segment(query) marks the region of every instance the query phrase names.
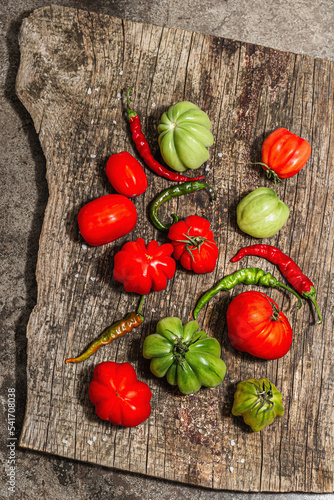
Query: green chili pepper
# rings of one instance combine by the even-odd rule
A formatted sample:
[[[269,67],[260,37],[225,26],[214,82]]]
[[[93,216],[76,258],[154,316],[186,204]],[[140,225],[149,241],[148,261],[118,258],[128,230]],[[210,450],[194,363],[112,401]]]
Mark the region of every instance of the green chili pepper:
[[[280,287],[289,291],[297,297],[299,302],[299,309],[301,306],[301,300],[299,295],[293,290],[277,281],[270,273],[266,273],[262,269],[256,268],[246,268],[237,271],[225,277],[220,281],[213,288],[209,290],[200,298],[195,307],[193,315],[195,319],[200,311],[209,300],[222,290],[229,290],[239,284],[247,284],[260,285],[270,287]]]
[[[168,226],[162,223],[159,219],[157,214],[160,206],[171,198],[187,194],[207,188],[209,189],[210,194],[214,194],[213,195],[212,201],[216,199],[216,193],[213,188],[209,185],[203,182],[195,181],[191,181],[169,188],[160,193],[152,202],[150,208],[150,215],[152,222],[157,229],[167,232],[172,224]],[[173,224],[180,220],[176,214],[170,214],[173,219]]]
[[[65,363],[78,363],[83,361],[89,358],[93,354],[101,347],[108,344],[130,332],[136,327],[141,325],[144,319],[142,315],[140,314],[145,296],[143,295],[141,298],[137,311],[129,313],[123,320],[118,321],[112,325],[101,335],[93,342],[89,346],[85,352],[79,356],[75,358],[69,358],[65,360]]]

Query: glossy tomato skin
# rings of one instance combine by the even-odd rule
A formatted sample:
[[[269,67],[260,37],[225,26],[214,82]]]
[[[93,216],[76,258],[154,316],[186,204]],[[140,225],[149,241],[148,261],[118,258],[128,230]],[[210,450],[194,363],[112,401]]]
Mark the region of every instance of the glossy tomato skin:
[[[176,268],[176,262],[171,256],[174,247],[169,243],[159,245],[157,241],[153,240],[146,245],[142,238],[137,238],[137,240],[125,243],[120,251],[115,254],[113,275],[116,281],[123,283],[124,289],[128,292],[133,292],[142,295],[146,295],[151,291],[160,291],[165,289],[167,285],[167,280],[173,278]]]
[[[150,401],[152,396],[151,390],[147,384],[138,380],[134,368],[128,363],[119,363],[107,361],[96,365],[93,374],[93,379],[89,387],[89,396],[91,401],[95,406],[96,413],[101,419],[106,420],[115,425],[119,425],[127,427],[135,427],[147,419],[151,413]]]
[[[112,194],[97,198],[87,204],[79,210],[78,219],[79,229],[82,236],[89,245],[96,246],[100,246],[109,243],[122,237],[132,231],[136,225],[137,221],[137,212],[134,203],[123,195]]]
[[[112,155],[109,159],[105,171],[107,176],[112,185],[117,192],[128,197],[135,197],[145,192],[147,185],[147,177],[140,163],[129,152],[124,151]]]
[[[219,255],[219,251],[212,232],[210,229],[210,222],[204,218],[196,215],[185,217],[185,220],[173,224],[169,230],[168,237],[171,241],[174,248],[173,255],[176,260],[180,260],[181,265],[187,270],[191,270],[199,274],[212,272],[215,268],[217,260]]]
[[[255,291],[249,291],[240,294],[233,299],[228,308],[227,313],[227,317],[228,335],[230,342],[234,348],[242,352],[246,352],[256,357],[268,360],[278,359],[284,356],[290,349],[293,335],[291,327],[287,318],[279,309],[276,303],[269,297],[263,293]],[[277,316],[276,320],[273,318]]]
[[[270,134],[265,140],[262,146],[261,157],[261,163],[266,165],[277,174],[280,179],[290,178],[299,172],[305,165],[311,154],[311,146],[308,141],[292,133],[284,128],[279,128]],[[264,170],[268,170],[264,167],[263,165]]]

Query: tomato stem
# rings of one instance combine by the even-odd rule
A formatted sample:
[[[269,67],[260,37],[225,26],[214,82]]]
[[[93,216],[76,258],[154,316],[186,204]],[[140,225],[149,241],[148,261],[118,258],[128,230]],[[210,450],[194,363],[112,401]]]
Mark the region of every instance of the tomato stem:
[[[199,236],[192,236],[188,233],[193,229],[190,226],[186,234],[183,233],[183,236],[185,236],[186,240],[174,240],[179,243],[184,243],[186,244],[185,248],[188,253],[189,251],[189,253],[191,257],[194,261],[194,257],[192,253],[193,250],[197,250],[200,252],[201,247],[204,242],[209,243],[215,245],[215,242],[206,238],[207,237]],[[191,249],[190,247],[195,247]]]
[[[281,179],[275,171],[273,170],[267,165],[261,162],[255,162],[254,165],[260,165],[265,168],[266,175],[268,179],[269,179],[273,178],[275,186],[274,190],[277,195],[276,189],[277,185],[277,183],[281,183],[284,182],[284,179]]]
[[[270,406],[263,412],[265,413],[269,412],[274,406],[275,404],[271,399],[273,396],[272,386],[270,382],[268,389],[264,381],[262,387],[262,389],[260,384],[259,382],[257,386],[255,383],[251,382],[251,384],[255,387],[258,398],[256,402],[253,405],[251,409],[255,408],[259,403],[261,405],[257,408],[256,415],[257,416],[259,412],[264,405],[268,404]]]

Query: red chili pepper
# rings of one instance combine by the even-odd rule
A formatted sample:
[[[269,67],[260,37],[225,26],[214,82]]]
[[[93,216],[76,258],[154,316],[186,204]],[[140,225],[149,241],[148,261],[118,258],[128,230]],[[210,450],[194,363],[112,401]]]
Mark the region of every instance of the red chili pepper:
[[[303,297],[311,300],[315,307],[319,317],[318,324],[322,323],[322,318],[316,299],[316,290],[313,283],[307,276],[303,274],[299,266],[289,257],[277,248],[269,245],[259,244],[242,248],[231,260],[231,262],[236,262],[249,255],[262,257],[277,265],[283,275],[289,282]]]
[[[176,173],[169,170],[156,161],[152,154],[150,147],[142,131],[142,129],[139,116],[135,111],[131,109],[129,99],[129,94],[133,87],[131,87],[127,93],[127,115],[133,140],[140,155],[151,170],[161,176],[173,181],[177,181],[184,182],[204,179],[204,176],[191,178]]]

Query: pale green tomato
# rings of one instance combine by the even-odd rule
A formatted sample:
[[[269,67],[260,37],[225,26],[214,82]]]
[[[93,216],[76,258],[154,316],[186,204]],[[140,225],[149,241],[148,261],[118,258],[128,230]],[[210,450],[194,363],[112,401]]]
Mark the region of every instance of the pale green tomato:
[[[247,195],[237,206],[237,223],[240,229],[251,236],[258,238],[265,238],[270,237],[277,233],[283,227],[289,216],[289,209],[287,205],[281,201],[273,190],[265,187],[261,187],[256,189]]]
[[[196,169],[209,159],[209,154],[206,148],[212,145],[214,138],[210,131],[211,123],[206,113],[193,104],[187,101],[184,101],[171,106],[161,117],[161,122],[158,126],[160,151],[165,162],[173,169],[177,171],[182,172],[188,169]]]

